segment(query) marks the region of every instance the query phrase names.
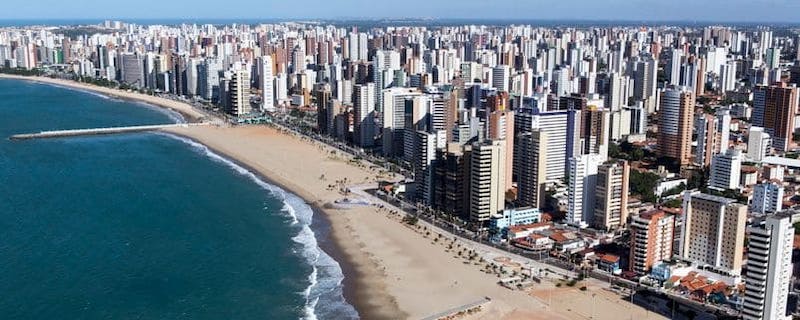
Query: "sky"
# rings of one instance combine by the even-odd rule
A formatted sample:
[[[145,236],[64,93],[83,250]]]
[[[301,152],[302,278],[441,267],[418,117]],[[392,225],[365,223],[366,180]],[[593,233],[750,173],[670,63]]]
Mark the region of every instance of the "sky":
[[[757,22],[764,23],[799,22],[800,0],[190,0],[143,0],[121,1],[95,0],[31,0],[25,1],[16,1],[0,10],[0,19],[177,19],[281,19],[408,18],[522,19],[539,20],[610,20],[645,21]]]

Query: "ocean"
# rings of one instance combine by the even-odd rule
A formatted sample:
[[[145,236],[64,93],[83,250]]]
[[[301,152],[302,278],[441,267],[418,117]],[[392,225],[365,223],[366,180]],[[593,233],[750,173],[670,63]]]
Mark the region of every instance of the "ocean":
[[[93,93],[24,81],[0,79],[0,293],[0,316],[11,319],[358,319],[357,311],[343,298],[341,267],[319,247],[329,245],[329,226],[300,198],[273,185],[223,157],[192,141],[159,133],[147,133],[18,141],[7,140],[11,134],[60,129],[171,123],[183,121],[179,115],[136,102],[118,100]]]

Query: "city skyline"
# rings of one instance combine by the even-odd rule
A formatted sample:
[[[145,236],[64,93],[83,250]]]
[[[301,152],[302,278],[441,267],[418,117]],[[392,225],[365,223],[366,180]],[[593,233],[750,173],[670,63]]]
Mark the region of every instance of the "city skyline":
[[[170,3],[147,0],[131,3],[122,3],[113,7],[105,6],[101,1],[91,0],[80,6],[67,6],[56,0],[44,0],[33,3],[18,3],[14,9],[0,13],[0,20],[24,20],[37,19],[68,20],[99,19],[171,19],[182,20],[239,19],[245,20],[264,19],[270,20],[279,19],[466,19],[476,20],[585,21],[716,22],[767,23],[790,23],[794,21],[793,12],[800,8],[800,3],[786,0],[757,0],[751,1],[737,0],[729,1],[715,0],[700,2],[681,0],[668,2],[647,0],[635,0],[631,1],[613,0],[598,2],[583,0],[568,0],[555,3],[543,3],[539,1],[524,3],[509,0],[505,0],[489,5],[482,1],[474,0],[454,1],[450,0],[434,2],[418,0],[399,2],[386,1],[385,5],[375,6],[373,1],[349,0],[338,2],[333,6],[322,0],[305,1],[301,11],[294,3],[261,3],[251,0],[235,0],[222,8],[207,0],[194,1],[190,7],[186,2]]]

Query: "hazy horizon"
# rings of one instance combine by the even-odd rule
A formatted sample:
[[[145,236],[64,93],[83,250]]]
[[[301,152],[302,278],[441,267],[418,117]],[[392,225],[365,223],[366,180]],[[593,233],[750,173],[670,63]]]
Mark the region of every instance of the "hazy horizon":
[[[563,0],[559,2],[499,0],[489,4],[481,0],[450,0],[434,1],[416,0],[394,1],[344,0],[331,3],[325,0],[305,0],[300,7],[296,2],[279,2],[267,3],[255,0],[227,0],[224,6],[219,6],[217,1],[202,0],[169,2],[153,0],[117,3],[112,8],[106,1],[88,0],[77,6],[57,0],[42,0],[36,2],[16,3],[14,9],[0,12],[0,20],[70,20],[113,19],[150,20],[179,19],[196,20],[254,20],[258,19],[279,20],[331,20],[420,19],[433,18],[441,20],[523,20],[538,21],[633,21],[773,23],[795,23],[800,1],[784,0],[709,0],[700,2],[689,0],[660,1],[648,0],[610,0],[602,1],[580,0]]]

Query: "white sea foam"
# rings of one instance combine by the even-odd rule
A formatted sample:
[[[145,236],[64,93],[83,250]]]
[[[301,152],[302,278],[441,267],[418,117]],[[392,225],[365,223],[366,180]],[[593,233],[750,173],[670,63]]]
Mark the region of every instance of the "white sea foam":
[[[343,296],[343,288],[342,284],[344,277],[340,265],[319,247],[315,234],[311,227],[314,211],[303,199],[276,186],[266,182],[250,171],[232,161],[221,156],[203,145],[192,140],[170,134],[160,133],[183,142],[190,146],[195,150],[205,155],[214,161],[224,164],[238,173],[248,178],[273,195],[282,199],[284,205],[281,210],[290,220],[290,225],[299,226],[299,232],[291,239],[302,247],[299,254],[307,260],[312,269],[308,277],[309,285],[302,293],[306,301],[304,308],[304,319],[311,320],[317,320],[319,315],[325,319],[329,318],[344,319],[359,319],[358,314],[354,307],[346,302]],[[321,306],[320,301],[325,301]]]

